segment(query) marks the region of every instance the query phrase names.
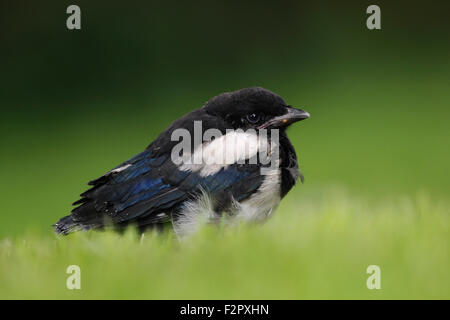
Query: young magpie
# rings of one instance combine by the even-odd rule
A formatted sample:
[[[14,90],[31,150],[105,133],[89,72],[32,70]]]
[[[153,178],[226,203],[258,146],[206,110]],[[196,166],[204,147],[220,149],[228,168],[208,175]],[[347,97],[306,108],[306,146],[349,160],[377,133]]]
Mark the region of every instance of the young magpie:
[[[263,88],[255,87],[221,94],[211,99],[202,107],[189,113],[176,121],[162,133],[142,152],[98,178],[87,183],[92,187],[82,194],[71,214],[60,219],[54,226],[55,232],[65,235],[76,230],[102,229],[110,225],[121,229],[131,224],[136,226],[142,231],[150,227],[159,227],[172,222],[176,235],[184,236],[193,233],[202,222],[211,223],[222,221],[263,221],[270,216],[281,200],[294,185],[299,177],[303,182],[303,176],[299,173],[296,153],[286,134],[286,128],[293,123],[310,117],[305,111],[288,106],[280,96]],[[193,143],[190,149],[175,153],[183,157],[191,155],[191,159],[201,151],[200,162],[175,161],[173,154],[180,141],[173,138],[178,129],[183,129],[196,138],[199,122],[201,137],[197,144]],[[261,156],[256,156],[264,147],[268,155],[277,155],[270,163],[262,161]],[[209,129],[216,130],[217,137],[204,138]],[[273,130],[278,130],[278,141],[274,140]],[[265,136],[260,133],[263,128],[268,132]],[[215,161],[222,155],[226,160]]]

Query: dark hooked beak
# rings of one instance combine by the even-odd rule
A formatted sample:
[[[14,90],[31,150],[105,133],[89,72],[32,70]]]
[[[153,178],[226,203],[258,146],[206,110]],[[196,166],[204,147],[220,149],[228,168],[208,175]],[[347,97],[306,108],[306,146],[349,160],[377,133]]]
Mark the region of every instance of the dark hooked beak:
[[[263,129],[271,127],[271,128],[275,128],[286,127],[295,122],[310,118],[310,115],[309,113],[303,110],[294,108],[290,106],[286,106],[286,114],[271,119],[265,123],[260,126],[259,129]]]

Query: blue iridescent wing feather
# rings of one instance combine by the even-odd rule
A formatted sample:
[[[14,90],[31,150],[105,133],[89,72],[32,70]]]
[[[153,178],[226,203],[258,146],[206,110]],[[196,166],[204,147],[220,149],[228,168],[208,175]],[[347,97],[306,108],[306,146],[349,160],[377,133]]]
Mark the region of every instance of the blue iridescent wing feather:
[[[102,225],[105,219],[109,219],[116,223],[122,223],[135,222],[145,218],[146,223],[154,223],[163,222],[169,217],[158,213],[174,210],[181,207],[185,201],[194,198],[203,190],[214,196],[227,192],[239,201],[247,197],[259,187],[262,182],[258,166],[254,165],[232,165],[222,169],[214,174],[202,177],[199,172],[181,171],[173,163],[168,155],[152,156],[150,151],[146,150],[118,166],[106,174],[88,183],[93,187],[82,194],[80,200],[73,204],[80,205],[72,211],[72,218],[76,222],[86,226],[93,225],[94,227]]]

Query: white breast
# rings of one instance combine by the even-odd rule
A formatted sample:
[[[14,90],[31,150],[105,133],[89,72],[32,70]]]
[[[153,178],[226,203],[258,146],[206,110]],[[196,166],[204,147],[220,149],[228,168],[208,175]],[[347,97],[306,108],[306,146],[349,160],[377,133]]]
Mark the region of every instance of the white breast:
[[[234,224],[242,221],[249,222],[262,222],[269,218],[278,205],[281,199],[280,191],[281,185],[281,173],[279,167],[279,159],[276,159],[274,164],[270,167],[266,167],[263,175],[264,179],[258,190],[248,198],[240,202],[234,201],[229,212],[224,214],[225,219],[222,219],[222,212],[214,212],[214,199],[211,199],[209,194],[204,193],[198,200],[189,202],[185,204],[183,209],[174,222],[174,229],[177,235],[183,238],[196,232],[200,226],[209,223],[218,223],[223,222],[227,224]],[[257,135],[246,132],[231,132],[211,142],[204,144],[202,150],[195,150],[195,152],[202,152],[201,156],[202,162],[199,164],[182,164],[179,170],[199,171],[201,176],[205,176],[217,173],[222,169],[240,160],[246,159],[250,159],[254,156],[261,150],[265,150],[270,145],[270,154],[273,154],[273,149],[278,145],[269,143],[267,140],[259,139]]]
[[[238,208],[236,219],[240,221],[245,221],[262,222],[268,219],[275,210],[281,200],[281,176],[280,169],[278,168],[272,170],[266,174],[263,182],[257,192],[256,192],[247,199],[238,204],[237,208]]]
[[[236,224],[240,222],[256,222],[258,223],[266,221],[273,213],[281,200],[280,191],[280,186],[281,180],[280,169],[275,169],[266,175],[262,184],[258,190],[248,198],[241,202],[235,201],[230,212],[224,213],[214,211],[213,199],[211,199],[209,195],[205,193],[196,201],[187,202],[176,221],[173,222],[175,232],[180,238],[184,238],[193,234],[203,225],[208,224],[217,224],[223,222],[227,224]],[[221,219],[223,215],[226,219]]]

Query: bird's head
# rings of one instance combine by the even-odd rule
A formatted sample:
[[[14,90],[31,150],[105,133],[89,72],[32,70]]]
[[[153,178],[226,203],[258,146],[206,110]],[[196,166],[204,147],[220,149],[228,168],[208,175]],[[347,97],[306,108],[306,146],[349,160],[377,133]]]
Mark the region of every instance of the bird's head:
[[[220,117],[230,128],[247,130],[248,129],[284,129],[293,123],[299,121],[309,118],[309,113],[305,111],[291,107],[278,95],[266,89],[258,87],[252,87],[221,94],[213,98],[206,103],[204,108],[207,113]]]

